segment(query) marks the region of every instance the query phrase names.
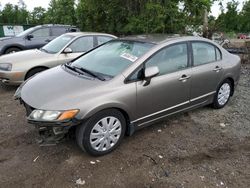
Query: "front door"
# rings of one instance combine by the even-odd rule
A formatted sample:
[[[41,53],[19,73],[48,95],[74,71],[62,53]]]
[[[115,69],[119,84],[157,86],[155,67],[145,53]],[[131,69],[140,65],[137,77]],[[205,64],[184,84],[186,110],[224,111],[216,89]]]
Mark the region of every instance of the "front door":
[[[70,53],[66,54],[62,52],[63,53],[59,54],[57,63],[58,65],[61,64],[68,62],[76,58],[84,53],[88,51],[94,47],[94,43],[93,36],[83,36],[85,37],[80,37],[75,39],[68,47],[69,48],[72,50],[72,53]]]
[[[32,35],[32,38],[27,38],[27,36],[25,40],[26,48],[29,49],[40,48],[46,44],[51,41],[50,33],[50,29],[48,28],[38,28],[38,29],[31,33],[29,34]]]
[[[183,108],[189,104],[190,91],[190,87],[191,69],[189,66],[189,62],[188,47],[186,43],[178,43],[164,48],[151,57],[145,64],[145,68],[153,66],[157,66],[160,72],[158,76],[152,78],[150,84],[145,85],[145,81],[137,81],[137,119],[135,122],[138,124],[162,117],[179,110]]]

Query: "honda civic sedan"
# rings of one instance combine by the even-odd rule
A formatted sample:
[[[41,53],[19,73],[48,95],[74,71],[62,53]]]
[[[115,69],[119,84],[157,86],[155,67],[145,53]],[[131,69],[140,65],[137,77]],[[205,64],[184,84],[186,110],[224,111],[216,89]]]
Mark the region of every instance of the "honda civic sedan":
[[[239,80],[240,70],[240,57],[231,54],[215,43],[206,39],[194,37],[186,37],[172,38],[161,41],[157,41],[152,38],[134,38],[116,39],[88,52],[75,60],[49,70],[35,76],[20,86],[15,95],[24,105],[26,109],[28,122],[36,125],[39,129],[44,142],[53,140],[58,141],[70,130],[74,127],[77,142],[81,149],[92,155],[104,155],[115,149],[121,142],[125,134],[132,135],[135,130],[152,124],[174,114],[211,104],[215,108],[219,109],[225,106],[234,92]]]

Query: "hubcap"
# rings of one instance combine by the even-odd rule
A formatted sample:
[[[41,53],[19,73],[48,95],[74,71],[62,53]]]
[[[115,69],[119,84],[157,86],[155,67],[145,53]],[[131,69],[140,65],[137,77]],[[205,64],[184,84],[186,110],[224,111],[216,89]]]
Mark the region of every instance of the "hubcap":
[[[222,106],[227,103],[228,100],[230,96],[231,89],[229,84],[228,83],[224,83],[220,88],[219,90],[217,99],[219,104]]]
[[[121,133],[121,122],[117,118],[110,116],[111,117],[106,117],[102,119],[96,123],[91,131],[90,138],[90,143],[92,148],[98,151],[106,151],[113,147],[118,141],[120,137]]]

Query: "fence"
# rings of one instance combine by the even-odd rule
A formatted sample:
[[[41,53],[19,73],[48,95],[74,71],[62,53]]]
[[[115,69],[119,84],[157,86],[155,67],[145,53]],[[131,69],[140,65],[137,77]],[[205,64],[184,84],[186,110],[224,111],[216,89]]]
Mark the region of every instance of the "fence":
[[[0,24],[0,37],[11,36],[13,36],[20,33],[21,32],[31,27],[34,27],[34,25],[21,25],[5,24]]]

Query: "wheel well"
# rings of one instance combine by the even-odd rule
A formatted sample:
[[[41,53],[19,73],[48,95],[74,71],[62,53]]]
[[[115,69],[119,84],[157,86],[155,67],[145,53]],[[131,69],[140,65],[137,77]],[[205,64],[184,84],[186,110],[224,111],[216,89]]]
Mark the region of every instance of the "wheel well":
[[[39,66],[37,67],[33,67],[32,69],[28,70],[26,74],[25,75],[25,81],[27,79],[27,75],[32,71],[36,69],[39,69],[40,68],[45,70],[50,68],[46,67],[47,66]]]
[[[11,48],[17,48],[21,50],[24,50],[20,47],[16,46],[11,46],[7,47],[4,51],[5,54],[7,50]]]
[[[125,132],[127,135],[130,131],[129,132],[130,119],[128,113],[122,109],[118,108],[113,108],[121,112],[123,115],[125,119],[126,123],[126,128]]]
[[[232,91],[231,96],[233,96],[234,92],[234,86],[235,88],[234,83],[234,82],[233,78],[229,77],[226,79],[224,80],[229,80],[231,82],[232,86]]]

